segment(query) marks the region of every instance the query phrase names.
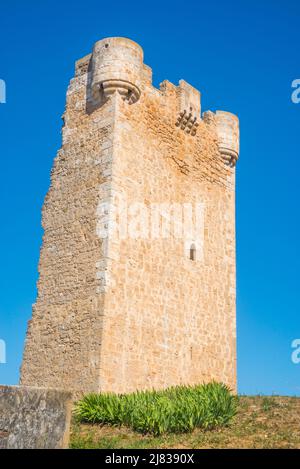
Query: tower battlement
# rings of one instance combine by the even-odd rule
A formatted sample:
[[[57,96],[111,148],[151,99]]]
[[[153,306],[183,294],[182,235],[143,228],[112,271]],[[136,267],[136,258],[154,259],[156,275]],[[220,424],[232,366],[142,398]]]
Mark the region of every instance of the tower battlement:
[[[117,91],[128,104],[134,104],[140,99],[141,93],[150,92],[146,89],[152,86],[152,69],[143,62],[144,56],[143,50],[140,45],[130,39],[121,37],[110,37],[96,42],[93,48],[93,53],[76,62],[75,70],[76,76],[86,73],[90,73],[89,87],[95,105],[101,105]],[[201,119],[201,95],[199,91],[184,80],[180,80],[177,87],[166,80],[160,86],[160,92],[163,99],[162,105],[168,105],[168,98],[174,99],[175,93],[177,104],[177,111],[176,126],[192,136],[196,135],[197,128]],[[234,167],[239,155],[239,122],[238,117],[231,113],[224,111],[216,111],[215,116],[216,128],[219,150],[225,164]],[[174,95],[165,92],[168,86],[174,87],[175,91]]]
[[[163,388],[171,385],[200,383],[212,380],[221,381],[236,389],[235,262],[235,166],[239,153],[239,125],[237,116],[223,111],[201,113],[201,92],[182,79],[177,86],[166,80],[157,88],[152,85],[152,70],[144,61],[142,48],[130,39],[115,37],[96,41],[92,53],[75,62],[75,75],[71,80],[67,91],[61,147],[56,156],[51,176],[51,185],[43,206],[42,221],[44,233],[39,265],[38,296],[28,328],[21,374],[22,385],[64,387],[77,393],[106,391],[127,392],[138,389]]]

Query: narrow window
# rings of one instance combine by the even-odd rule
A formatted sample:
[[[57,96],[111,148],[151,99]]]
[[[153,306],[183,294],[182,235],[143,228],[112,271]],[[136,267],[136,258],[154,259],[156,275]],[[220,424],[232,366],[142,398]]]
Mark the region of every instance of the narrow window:
[[[192,244],[190,248],[190,260],[195,261],[196,259],[196,248],[194,244]]]

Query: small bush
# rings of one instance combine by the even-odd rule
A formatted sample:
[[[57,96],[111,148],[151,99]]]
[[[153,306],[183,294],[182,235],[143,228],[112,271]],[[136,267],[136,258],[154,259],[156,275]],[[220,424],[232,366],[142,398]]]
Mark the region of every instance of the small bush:
[[[192,386],[178,386],[159,391],[139,391],[128,394],[115,394],[111,393],[91,394],[87,395],[75,404],[75,416],[81,422],[95,423],[113,425],[125,425],[138,432],[159,435],[165,433],[175,433],[192,431],[196,427],[211,429],[227,425],[236,413],[237,409],[237,398],[231,394],[229,388],[223,384],[213,382],[208,384]]]

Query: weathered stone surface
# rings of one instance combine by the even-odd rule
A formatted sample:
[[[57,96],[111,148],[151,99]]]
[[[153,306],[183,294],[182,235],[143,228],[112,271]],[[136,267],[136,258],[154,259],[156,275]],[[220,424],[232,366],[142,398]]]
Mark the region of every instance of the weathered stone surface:
[[[200,92],[181,79],[178,86],[164,80],[159,89],[152,85],[152,70],[142,62],[143,56],[140,46],[125,38],[110,38],[97,42],[92,53],[77,62],[75,75],[68,89],[63,131],[63,144],[55,160],[50,187],[43,209],[44,236],[39,265],[38,297],[28,329],[21,375],[21,384],[66,388],[76,392],[104,391],[127,392],[138,389],[157,388],[186,383],[198,383],[215,379],[236,388],[235,257],[235,164],[238,154],[238,119],[230,114],[208,112],[201,118]],[[135,222],[132,210],[135,204],[142,204],[149,211],[154,204],[204,204],[203,256],[198,257],[200,248],[193,239],[176,237],[173,232],[168,236],[119,236],[111,230],[106,239],[99,234],[100,229],[112,223],[112,208],[119,196],[124,198],[130,219]],[[195,261],[189,258],[190,249],[195,244],[196,250]],[[106,214],[102,212],[103,204],[108,204]]]
[[[70,420],[71,416],[71,393],[64,391],[52,389],[24,387],[25,386],[0,386],[0,449],[27,449],[68,448]]]

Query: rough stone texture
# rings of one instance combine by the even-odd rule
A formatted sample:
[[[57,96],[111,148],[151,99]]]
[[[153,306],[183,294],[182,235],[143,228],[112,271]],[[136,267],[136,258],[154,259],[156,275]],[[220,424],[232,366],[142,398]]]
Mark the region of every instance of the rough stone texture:
[[[68,448],[70,420],[71,416],[71,393],[65,391],[50,389],[35,388],[12,386],[0,386],[0,449],[44,449]]]
[[[182,383],[198,383],[216,379],[236,389],[235,256],[235,165],[238,148],[238,119],[230,113],[205,113],[201,119],[200,93],[182,79],[177,86],[165,80],[159,90],[152,86],[151,69],[140,61],[143,57],[140,46],[125,38],[109,38],[98,42],[93,52],[76,63],[76,73],[68,89],[63,131],[63,144],[55,160],[50,187],[43,209],[43,226],[45,230],[39,265],[38,297],[28,329],[21,375],[22,384],[61,387],[77,392],[102,391],[128,392],[136,389],[159,388]],[[193,262],[189,257],[191,238],[179,239],[174,235],[164,238],[119,236],[110,229],[113,217],[111,207],[103,213],[103,202],[113,205],[121,193],[129,206],[137,202],[149,207],[156,203],[204,204],[203,254]],[[99,234],[103,226],[109,227],[109,237],[103,240]],[[224,158],[223,150],[234,157]]]

